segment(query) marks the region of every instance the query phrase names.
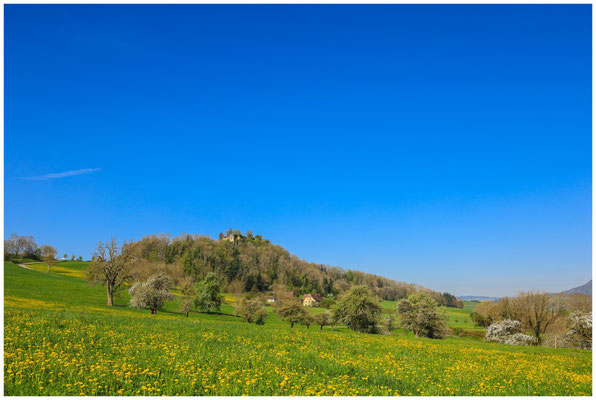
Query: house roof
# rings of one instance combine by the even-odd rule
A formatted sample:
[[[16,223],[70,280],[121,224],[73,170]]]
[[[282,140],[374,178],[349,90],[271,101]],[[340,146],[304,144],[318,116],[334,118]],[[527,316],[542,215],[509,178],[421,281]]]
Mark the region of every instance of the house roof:
[[[321,302],[322,298],[319,294],[305,294],[303,297],[303,299],[305,299],[309,297],[311,297],[317,302]]]

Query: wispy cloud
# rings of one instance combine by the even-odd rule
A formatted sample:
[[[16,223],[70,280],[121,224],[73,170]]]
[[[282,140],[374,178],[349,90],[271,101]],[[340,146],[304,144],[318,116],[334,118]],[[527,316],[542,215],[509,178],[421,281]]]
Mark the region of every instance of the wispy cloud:
[[[29,180],[43,180],[56,179],[79,175],[95,173],[100,171],[100,168],[86,168],[88,169],[83,169],[66,171],[57,173],[52,173],[44,175],[28,177],[22,179]]]

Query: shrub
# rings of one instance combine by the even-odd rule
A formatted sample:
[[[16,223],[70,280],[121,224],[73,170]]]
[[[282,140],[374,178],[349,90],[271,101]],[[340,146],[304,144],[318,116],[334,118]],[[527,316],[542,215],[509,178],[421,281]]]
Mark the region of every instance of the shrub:
[[[481,314],[475,311],[473,311],[470,315],[470,316],[475,327],[486,327],[490,324],[488,324],[488,320]]]
[[[521,333],[521,325],[520,321],[506,319],[494,323],[489,326],[486,331],[486,340],[489,341],[503,344],[514,345],[529,345],[536,342],[533,336],[526,335]]]

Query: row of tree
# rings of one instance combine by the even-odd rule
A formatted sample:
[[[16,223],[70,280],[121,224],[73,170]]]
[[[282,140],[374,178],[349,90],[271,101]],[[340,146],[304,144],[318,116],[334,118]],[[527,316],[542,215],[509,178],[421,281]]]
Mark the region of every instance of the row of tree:
[[[289,302],[282,304],[277,311],[281,318],[293,325],[299,322],[309,326],[314,323],[322,327],[326,325],[333,326],[340,323],[355,331],[367,333],[379,333],[379,326],[382,309],[379,299],[365,286],[355,286],[339,299],[329,312],[313,315],[309,314],[298,302]],[[413,332],[416,337],[441,338],[447,333],[445,312],[428,293],[421,292],[410,295],[407,299],[403,299],[396,305],[396,313],[399,321],[398,325],[406,331]],[[390,317],[386,327],[390,330],[394,329],[394,318]]]

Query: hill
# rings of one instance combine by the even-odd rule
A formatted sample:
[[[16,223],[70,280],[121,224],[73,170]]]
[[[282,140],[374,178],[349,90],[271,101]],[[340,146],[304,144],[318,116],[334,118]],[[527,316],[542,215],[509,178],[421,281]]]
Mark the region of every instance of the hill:
[[[345,270],[339,267],[307,262],[292,254],[282,247],[249,231],[244,234],[237,230],[230,229],[226,234],[221,233],[216,241],[208,236],[184,234],[174,238],[165,234],[144,236],[141,240],[129,244],[139,264],[137,270],[163,268],[167,269],[169,274],[191,276],[195,279],[200,279],[210,272],[216,273],[223,283],[224,289],[229,292],[283,293],[289,291],[298,296],[308,293],[315,293],[325,296],[334,297],[344,292],[354,285],[366,285],[383,300],[398,300],[418,291],[429,292],[440,305],[459,307],[464,307],[455,297],[448,293],[439,293],[415,284],[395,281],[381,276],[354,270]]]
[[[80,276],[85,264],[61,261],[50,273],[24,268],[4,262],[4,394],[8,396],[21,395],[189,395],[231,396],[244,395],[442,395],[592,395],[592,352],[580,350],[508,346],[451,337],[443,340],[423,339],[398,331],[391,335],[372,335],[353,332],[342,327],[321,329],[299,325],[292,329],[271,312],[267,313],[265,325],[246,324],[233,315],[233,303],[224,305],[220,314],[191,313],[188,318],[178,311],[180,300],[169,301],[157,315],[127,307],[128,298],[125,291],[113,307],[106,307],[104,287],[90,285]]]
[[[570,289],[562,292],[560,293],[567,294],[573,294],[578,293],[586,295],[591,297],[592,295],[592,280],[588,281],[590,282],[584,283],[586,284]]]
[[[458,296],[458,298],[462,300],[473,301],[481,301],[479,302],[486,301],[495,301],[501,299],[498,297],[478,296]]]

